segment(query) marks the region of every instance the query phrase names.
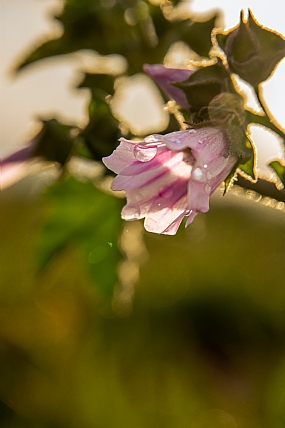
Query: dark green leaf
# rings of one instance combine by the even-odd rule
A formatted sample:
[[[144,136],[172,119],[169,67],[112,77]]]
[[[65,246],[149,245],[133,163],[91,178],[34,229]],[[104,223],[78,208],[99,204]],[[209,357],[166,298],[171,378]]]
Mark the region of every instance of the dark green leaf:
[[[112,76],[99,74],[90,74],[88,73],[78,87],[87,87],[91,89],[92,98],[89,107],[89,122],[86,128],[82,131],[80,135],[84,140],[85,144],[92,154],[95,160],[101,160],[103,157],[111,154],[118,144],[118,139],[120,135],[118,123],[112,114],[109,106],[106,100],[106,96],[113,95],[114,78]]]
[[[284,187],[285,183],[285,166],[284,166],[277,161],[274,161],[269,164],[269,165],[274,171],[277,175]]]
[[[43,121],[43,127],[41,131],[36,139],[36,145],[32,155],[41,157],[48,161],[58,162],[63,165],[68,158],[71,152],[74,142],[73,138],[69,135],[72,127],[59,123],[56,119],[51,119],[53,120]]]
[[[212,47],[212,42],[211,37],[212,31],[215,26],[216,18],[217,20],[217,14],[209,20],[204,22],[194,22],[189,27],[186,37],[185,35],[185,40],[194,51],[200,55],[204,57],[209,57],[209,52]]]
[[[103,157],[111,154],[118,144],[118,140],[120,133],[118,126],[118,123],[111,113],[109,105],[104,101],[99,98],[92,98],[89,108],[90,121],[86,128],[82,132],[80,135],[83,138],[86,145],[91,152],[95,160],[101,160]]]
[[[225,185],[223,195],[225,195],[232,185],[234,181],[236,175],[236,171],[237,165],[236,165],[225,180],[224,183]]]
[[[115,53],[123,55],[129,61],[129,73],[132,74],[141,71],[144,63],[161,63],[172,43],[182,40],[201,55],[208,56],[211,45],[210,33],[214,25],[215,17],[206,22],[194,23],[189,19],[181,21],[168,21],[163,15],[160,8],[145,1],[127,0],[129,1],[118,0],[109,7],[107,1],[104,8],[104,3],[97,0],[67,0],[64,10],[56,19],[62,24],[64,32],[61,38],[49,41],[32,52],[19,67],[20,69],[36,61],[53,56],[67,54],[84,49],[94,50],[103,55],[107,55]]]
[[[209,106],[213,98],[225,91],[226,91],[229,85],[229,77],[223,65],[220,63],[210,66],[201,68],[192,74],[187,81],[184,81],[175,85],[183,90],[186,95],[192,111],[198,111]]]
[[[247,162],[243,164],[239,164],[239,168],[246,176],[251,178],[251,181],[256,181],[255,164],[254,155],[252,155],[252,156]]]
[[[103,74],[99,74],[85,73],[84,79],[82,81],[78,86],[78,88],[89,88],[92,92],[93,97],[100,98],[104,100],[107,95],[113,94],[114,90],[114,79],[112,76]]]
[[[80,245],[84,252],[87,266],[94,281],[100,290],[107,295],[111,295],[117,279],[116,269],[121,256],[118,245],[122,222],[120,218],[120,211],[122,207],[122,200],[101,192],[90,183],[82,183],[71,178],[63,182],[60,182],[50,187],[46,192],[45,197],[49,207],[49,214],[41,238],[37,254],[39,270],[43,270],[57,254],[69,245]]]
[[[249,16],[247,21],[245,21],[242,12],[239,26],[225,34],[217,36],[217,40],[221,48],[223,49],[227,56],[229,67],[233,72],[238,74],[241,78],[250,83],[257,89],[258,85],[269,78],[272,73],[279,62],[285,56],[285,42],[282,36],[275,32],[265,28],[256,21],[251,11],[249,9]]]

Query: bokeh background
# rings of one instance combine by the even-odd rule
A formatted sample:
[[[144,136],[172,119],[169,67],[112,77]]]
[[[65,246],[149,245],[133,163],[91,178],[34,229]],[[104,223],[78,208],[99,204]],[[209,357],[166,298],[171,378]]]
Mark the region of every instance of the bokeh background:
[[[181,228],[175,237],[158,236],[144,232],[140,222],[125,224],[120,243],[126,259],[118,268],[122,287],[118,289],[120,306],[109,312],[102,305],[102,297],[87,272],[81,250],[71,242],[42,272],[36,273],[35,254],[49,208],[40,193],[54,178],[53,174],[44,170],[39,174],[30,176],[1,193],[0,229],[1,243],[0,276],[0,426],[4,428],[140,427],[185,428],[280,428],[285,426],[285,296],[284,276],[285,256],[285,216],[283,204],[234,188],[224,199],[219,192],[212,198],[210,212],[198,216],[188,229]],[[74,90],[82,71],[99,67],[95,57],[88,53],[43,61],[15,75],[14,68],[39,42],[61,31],[49,15],[54,8],[62,8],[62,2],[54,0],[0,0],[1,34],[1,153],[6,156],[34,135],[38,125],[37,116],[48,118],[56,116],[67,124],[86,126],[89,94],[88,89]],[[230,28],[238,23],[240,8],[251,7],[257,19],[266,26],[285,34],[284,6],[280,1],[262,2],[223,1],[217,2],[197,0],[189,5],[196,14],[222,7],[225,27]],[[284,63],[281,63],[272,79],[264,84],[264,95],[272,112],[284,126],[285,119],[282,101]],[[280,142],[257,129],[261,160],[282,155]],[[143,128],[149,104],[138,87],[135,99],[123,115],[128,118],[135,105],[141,105],[136,115],[142,117]],[[72,216],[76,209],[71,206],[66,214]],[[156,122],[148,126],[155,128],[159,126]],[[94,264],[96,254],[88,261]]]

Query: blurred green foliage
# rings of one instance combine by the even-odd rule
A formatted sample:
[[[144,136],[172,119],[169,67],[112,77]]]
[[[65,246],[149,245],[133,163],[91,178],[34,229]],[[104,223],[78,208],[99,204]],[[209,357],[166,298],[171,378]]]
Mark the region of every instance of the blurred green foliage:
[[[117,279],[117,264],[121,257],[118,247],[118,240],[122,227],[120,212],[123,205],[122,200],[106,194],[95,188],[93,184],[79,182],[72,177],[48,188],[44,195],[48,210],[47,220],[40,237],[40,243],[36,249],[37,263],[40,271],[67,246],[78,244],[84,249],[83,258],[88,265],[90,273],[100,291],[111,299]]]
[[[177,41],[183,41],[199,54],[207,57],[212,46],[211,39],[211,32],[215,25],[217,15],[212,16],[208,21],[195,23],[187,17],[174,20],[168,20],[167,15],[172,7],[172,2],[166,2],[162,7],[156,6],[145,0],[118,0],[114,1],[102,0],[67,0],[63,12],[55,17],[63,26],[64,33],[59,39],[48,41],[30,54],[20,66],[20,69],[36,61],[53,56],[66,54],[84,49],[92,49],[103,55],[120,54],[127,59],[129,66],[129,74],[133,74],[142,70],[143,64],[148,63],[162,63],[165,56],[171,44]]]
[[[216,427],[281,428],[285,422],[283,388],[285,376],[284,342],[285,326],[285,298],[283,278],[285,257],[283,213],[230,195],[221,203],[214,199],[210,213],[198,217],[190,228],[181,231],[174,237],[144,234],[149,257],[141,269],[141,279],[137,286],[133,312],[127,317],[110,317],[105,311],[99,291],[93,287],[80,249],[71,242],[40,275],[35,276],[34,256],[39,234],[50,207],[40,199],[14,199],[12,189],[2,192],[0,225],[2,238],[0,320],[0,373],[1,421],[4,428],[79,427],[157,427],[182,428],[190,426],[197,428]],[[78,207],[65,203],[69,221],[78,215]],[[85,207],[82,217],[93,210]]]

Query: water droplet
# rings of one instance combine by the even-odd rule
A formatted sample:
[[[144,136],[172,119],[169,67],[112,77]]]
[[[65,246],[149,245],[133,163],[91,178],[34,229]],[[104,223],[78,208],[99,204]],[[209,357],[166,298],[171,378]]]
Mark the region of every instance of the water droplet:
[[[132,205],[126,205],[123,210],[122,214],[124,219],[129,220],[139,219],[140,217],[140,209],[138,205],[134,204]]]
[[[135,198],[137,202],[141,202],[143,200],[144,196],[143,194],[139,193],[135,195]]]
[[[207,183],[204,188],[205,192],[208,194],[210,194],[211,190],[211,186]]]
[[[205,169],[209,166],[206,164],[204,164],[203,167]]]
[[[151,218],[147,218],[146,223],[148,231],[149,230],[155,230],[158,228],[158,224],[156,220],[155,222],[155,220]]]
[[[208,180],[211,180],[213,178],[213,174],[209,171],[207,171],[206,176]]]
[[[134,148],[134,155],[136,158],[138,160],[142,162],[147,162],[154,158],[157,152],[157,148],[155,147],[144,147],[137,145]]]
[[[159,135],[154,134],[154,135],[147,136],[144,140],[145,143],[152,143],[157,142],[158,138],[159,140]]]
[[[159,195],[163,198],[167,199],[172,197],[174,194],[174,190],[171,188],[163,188],[159,193]]]
[[[193,178],[198,181],[205,181],[205,171],[200,168],[201,167],[196,167],[193,171]]]

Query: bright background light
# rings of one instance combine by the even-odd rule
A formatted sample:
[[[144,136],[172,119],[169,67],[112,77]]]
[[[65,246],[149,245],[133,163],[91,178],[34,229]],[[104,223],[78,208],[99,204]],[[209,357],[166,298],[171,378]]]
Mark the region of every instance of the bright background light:
[[[0,44],[1,57],[0,70],[1,157],[4,157],[14,151],[17,147],[26,142],[35,134],[38,124],[37,118],[42,117],[46,119],[54,116],[67,123],[83,126],[87,123],[87,107],[89,99],[89,93],[87,89],[77,90],[73,89],[82,76],[81,70],[86,68],[82,55],[69,55],[64,58],[52,58],[31,66],[18,75],[13,74],[14,68],[25,55],[43,41],[60,34],[62,29],[52,18],[54,11],[63,7],[63,0],[0,0]],[[225,29],[231,28],[238,23],[240,10],[251,8],[257,20],[266,27],[272,28],[285,35],[285,3],[278,0],[264,1],[252,0],[247,2],[240,0],[218,0],[214,2],[210,0],[194,0],[190,3],[190,9],[195,13],[199,14],[218,9],[223,11]],[[284,109],[285,89],[284,81],[285,69],[284,59],[278,67],[274,76],[264,84],[264,97],[271,112],[281,125],[285,128],[285,113]],[[253,136],[259,150],[259,162],[262,172],[266,171],[265,165],[268,159],[280,158],[284,155],[280,139],[271,133],[255,127],[253,131]],[[254,99],[249,103],[254,107]]]

